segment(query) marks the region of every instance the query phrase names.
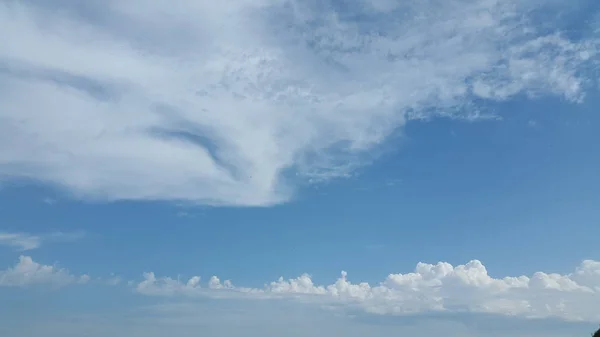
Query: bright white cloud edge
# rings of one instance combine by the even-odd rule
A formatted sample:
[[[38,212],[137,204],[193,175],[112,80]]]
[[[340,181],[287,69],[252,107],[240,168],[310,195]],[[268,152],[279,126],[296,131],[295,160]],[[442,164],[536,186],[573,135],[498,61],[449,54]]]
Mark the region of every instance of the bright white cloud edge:
[[[72,274],[66,269],[51,265],[45,265],[35,262],[31,257],[21,255],[16,265],[0,271],[0,286],[5,287],[24,287],[38,285],[48,285],[56,287],[61,287],[72,284],[83,284],[90,281],[90,276],[86,274],[78,275]]]
[[[508,277],[497,279],[490,277],[484,265],[480,261],[474,260],[466,264],[454,267],[448,263],[428,264],[419,262],[414,272],[405,274],[390,274],[381,284],[354,283],[349,280],[345,271],[335,283],[328,285],[315,285],[307,274],[287,280],[281,278],[260,288],[235,287],[230,281],[222,282],[214,275],[202,287],[200,276],[195,276],[186,281],[181,281],[167,277],[157,277],[152,273],[144,273],[144,280],[135,285],[136,292],[147,295],[166,296],[262,299],[293,299],[341,309],[359,309],[373,314],[392,315],[403,315],[427,312],[467,312],[490,313],[533,318],[555,317],[567,320],[582,321],[600,321],[600,310],[597,305],[600,300],[600,261],[584,260],[572,273],[564,275],[552,273],[537,272],[530,276]]]
[[[308,274],[288,280],[281,278],[260,288],[243,287],[235,285],[230,280],[222,281],[215,275],[203,282],[200,276],[194,276],[184,281],[168,277],[158,277],[152,272],[144,273],[142,282],[128,281],[135,292],[142,295],[190,299],[207,298],[222,299],[269,300],[293,300],[334,310],[361,310],[371,314],[390,315],[406,315],[433,312],[461,312],[497,314],[529,318],[557,318],[565,320],[594,322],[600,320],[600,310],[597,305],[600,300],[600,261],[584,260],[572,273],[564,274],[537,272],[530,276],[491,278],[481,261],[474,260],[464,265],[453,266],[444,262],[434,264],[418,263],[413,273],[391,274],[379,284],[357,283],[351,282],[345,272],[331,285],[315,285]],[[121,284],[121,278],[115,275],[105,278],[92,279],[88,274],[74,275],[65,269],[37,263],[31,257],[21,256],[17,264],[0,272],[0,286],[23,287],[38,285],[52,285],[57,287],[91,282],[114,286]]]
[[[410,119],[439,115],[477,119],[482,111],[475,103],[507,100],[520,95],[555,95],[578,103],[595,80],[585,76],[598,60],[598,39],[571,40],[566,34],[543,32],[530,14],[553,5],[552,10],[570,9],[541,1],[454,0],[380,5],[381,1],[358,0],[345,10],[360,12],[364,21],[350,21],[326,2],[251,0],[219,2],[121,1],[65,1],[58,4],[35,0],[0,2],[0,151],[0,179],[28,178],[59,186],[79,198],[180,200],[211,204],[268,205],[289,200],[296,184],[291,176],[325,179],[347,175],[394,132]],[[370,34],[367,25],[381,30],[380,34]]]

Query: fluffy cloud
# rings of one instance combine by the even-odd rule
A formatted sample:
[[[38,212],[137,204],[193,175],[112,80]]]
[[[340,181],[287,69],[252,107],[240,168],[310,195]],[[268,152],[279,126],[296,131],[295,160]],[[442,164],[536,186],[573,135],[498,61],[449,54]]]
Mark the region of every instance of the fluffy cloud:
[[[74,232],[70,233],[60,232],[55,232],[47,234],[33,235],[33,234],[17,232],[16,233],[0,232],[0,245],[11,247],[23,251],[36,249],[46,242],[71,242],[80,239],[84,236],[84,232]]]
[[[538,272],[530,276],[491,278],[481,261],[474,260],[464,265],[455,266],[442,262],[435,264],[418,263],[414,272],[403,274],[390,274],[384,281],[377,285],[350,282],[345,271],[336,282],[330,285],[315,285],[309,275],[287,280],[281,278],[260,288],[247,288],[234,286],[230,281],[222,282],[214,276],[208,281],[206,287],[201,286],[200,277],[195,276],[184,282],[167,277],[158,278],[152,273],[144,273],[144,280],[136,285],[136,292],[147,295],[164,296],[265,299],[294,299],[311,302],[333,308],[360,309],[373,314],[392,315],[403,315],[430,312],[456,312],[489,313],[532,318],[553,317],[569,320],[600,321],[600,311],[597,306],[600,296],[600,261],[584,260],[574,272],[566,275]]]
[[[25,256],[20,256],[17,264],[13,267],[0,271],[0,286],[17,287],[23,287],[33,285],[40,285],[63,286],[75,283],[87,283],[91,278],[87,275],[77,276],[70,274],[67,270],[48,265],[43,265],[33,261],[31,257]]]
[[[30,178],[64,188],[77,197],[101,199],[171,199],[213,204],[266,205],[288,200],[298,179],[327,179],[346,175],[376,153],[377,146],[408,120],[438,115],[463,118],[480,118],[485,112],[483,104],[522,95],[556,95],[575,102],[582,99],[590,82],[586,70],[596,65],[598,44],[584,25],[578,39],[545,29],[534,16],[551,5],[553,11],[569,10],[553,2],[504,0],[385,1],[351,0],[342,8],[336,1],[242,0],[219,2],[124,1],[106,0],[75,1],[16,0],[0,2],[0,150],[0,178]]]

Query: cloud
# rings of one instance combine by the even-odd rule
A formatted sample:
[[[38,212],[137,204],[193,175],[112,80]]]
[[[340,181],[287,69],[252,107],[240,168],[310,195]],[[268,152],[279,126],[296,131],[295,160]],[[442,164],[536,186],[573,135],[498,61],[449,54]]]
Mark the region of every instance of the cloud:
[[[24,233],[14,233],[0,232],[0,245],[11,247],[22,251],[35,249],[40,247],[42,241],[41,237]]]
[[[111,274],[109,278],[105,281],[107,285],[115,286],[121,283],[122,282],[122,278],[119,276],[112,274]]]
[[[87,283],[91,278],[87,275],[76,276],[71,274],[67,270],[48,265],[43,265],[33,261],[31,257],[25,256],[20,256],[17,264],[13,267],[0,271],[0,286],[13,287],[23,287],[33,285],[51,285],[57,287],[64,286],[69,284],[80,283],[80,284]]]
[[[85,236],[85,232],[72,232],[68,233],[64,232],[51,232],[53,233],[35,235],[27,233],[18,233],[0,232],[0,246],[4,245],[10,247],[23,251],[31,250],[39,248],[44,243],[59,243],[70,242],[78,240]]]
[[[259,289],[239,287],[214,277],[203,280],[196,276],[181,282],[147,273],[144,280],[135,285],[137,292],[124,292],[116,287],[88,288],[86,292],[68,286],[61,294],[68,297],[71,290],[74,301],[59,303],[52,297],[42,297],[35,301],[22,301],[16,306],[0,302],[0,331],[11,336],[79,336],[83,333],[92,336],[161,336],[166,334],[183,337],[197,335],[198,331],[221,336],[282,336],[331,336],[341,334],[348,336],[387,336],[400,333],[404,335],[436,336],[442,333],[452,336],[552,336],[589,334],[595,327],[595,323],[563,321],[579,317],[588,322],[599,318],[597,307],[600,279],[600,262],[587,260],[582,262],[573,273],[563,275],[539,273],[526,277],[492,279],[477,260],[461,266],[418,264],[414,273],[392,274],[377,286],[351,283],[345,274],[333,284],[324,286],[313,284],[308,275],[288,280],[280,279]],[[22,256],[16,266],[0,272],[0,286],[21,287],[39,285],[63,286],[93,281],[88,275],[75,275],[63,269],[34,262],[30,257]],[[50,307],[55,308],[31,319],[26,313]],[[140,300],[139,293],[153,296]],[[508,310],[527,307],[529,311]],[[105,303],[120,303],[105,307]],[[529,317],[547,318],[533,320]]]
[[[521,337],[562,336],[589,336],[596,326],[592,324],[571,323],[546,320],[524,320],[512,317],[502,317],[477,314],[451,315],[426,315],[386,318],[369,315],[337,315],[331,311],[314,309],[298,303],[265,301],[260,302],[232,301],[181,303],[160,303],[122,310],[128,304],[120,298],[114,298],[120,304],[109,312],[77,313],[35,319],[35,323],[22,317],[0,317],[0,321],[9,336],[19,337],[26,336],[74,337],[84,335],[92,337],[110,336],[145,337],[190,337],[200,334],[213,336],[234,337],[248,336],[277,337],[284,336],[288,337],[311,336],[320,337],[343,336],[354,337],[371,336],[375,337],[392,336],[450,336],[454,337],[509,336]]]
[[[455,266],[442,262],[435,264],[418,263],[414,272],[403,274],[390,274],[381,284],[352,283],[344,271],[335,283],[328,285],[315,285],[309,275],[287,280],[281,278],[260,288],[247,288],[234,286],[230,281],[221,282],[215,275],[202,285],[200,277],[195,276],[184,282],[167,277],[158,278],[152,273],[144,273],[144,280],[136,284],[135,291],[141,294],[155,296],[170,296],[251,299],[294,299],[333,308],[360,310],[371,314],[390,315],[406,315],[436,312],[488,313],[529,318],[545,318],[552,317],[566,320],[591,322],[600,320],[600,311],[597,306],[600,296],[600,261],[584,260],[572,273],[563,275],[554,273],[537,272],[530,276],[492,278],[481,261],[474,260],[464,265]]]
[[[43,237],[45,241],[54,242],[71,242],[79,240],[85,237],[86,235],[84,231],[66,232],[57,231],[44,235]]]
[[[57,203],[57,200],[52,198],[46,197],[45,199],[44,197],[42,201],[46,204],[49,205],[53,205]]]
[[[592,36],[593,22],[582,28],[577,37],[548,29],[533,15],[548,9],[566,11],[570,7],[533,0],[366,1],[352,0],[342,7],[337,1],[255,0],[234,0],[223,3],[210,2],[130,1],[59,1],[25,0],[0,2],[0,148],[0,178],[7,179],[26,178],[57,186],[80,198],[100,200],[133,199],[176,200],[210,204],[245,205],[268,205],[288,201],[300,180],[318,181],[342,177],[376,157],[378,147],[409,120],[439,116],[474,119],[489,115],[485,105],[519,96],[555,95],[574,102],[580,101],[595,79],[587,78],[598,59],[598,40]]]

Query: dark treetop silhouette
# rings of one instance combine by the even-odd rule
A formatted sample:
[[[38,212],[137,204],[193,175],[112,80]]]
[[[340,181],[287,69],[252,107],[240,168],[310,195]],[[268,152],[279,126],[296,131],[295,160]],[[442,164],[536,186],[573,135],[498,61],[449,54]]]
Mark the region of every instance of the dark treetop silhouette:
[[[591,336],[594,337],[600,337],[600,328]]]

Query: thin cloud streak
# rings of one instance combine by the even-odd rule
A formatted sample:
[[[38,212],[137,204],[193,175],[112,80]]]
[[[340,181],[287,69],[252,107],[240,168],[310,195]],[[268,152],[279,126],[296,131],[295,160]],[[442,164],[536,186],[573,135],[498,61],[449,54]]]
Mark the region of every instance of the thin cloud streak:
[[[46,234],[32,234],[20,232],[0,232],[0,246],[6,246],[22,251],[33,250],[39,248],[44,244],[49,243],[65,243],[77,241],[85,237],[85,233],[82,231],[77,232],[53,232]]]
[[[6,246],[17,249],[22,251],[35,249],[40,247],[42,240],[39,236],[31,235],[23,233],[12,233],[0,232],[0,246]]]

